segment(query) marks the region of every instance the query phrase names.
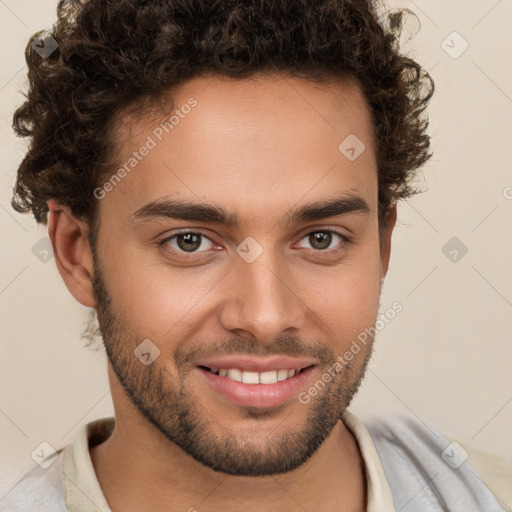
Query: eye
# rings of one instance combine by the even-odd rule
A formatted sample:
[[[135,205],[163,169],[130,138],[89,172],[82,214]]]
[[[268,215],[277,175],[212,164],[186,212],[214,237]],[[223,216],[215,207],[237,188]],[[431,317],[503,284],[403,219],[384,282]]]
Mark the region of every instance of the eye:
[[[337,231],[329,229],[323,229],[317,231],[311,232],[300,240],[307,240],[307,241],[315,252],[320,252],[331,253],[340,250],[344,244],[349,242],[349,238],[345,235]],[[330,247],[333,241],[340,240],[334,247]]]
[[[189,253],[206,252],[212,248],[215,244],[206,235],[200,232],[184,231],[185,232],[176,233],[166,238],[159,243],[166,250],[171,250],[172,252],[183,253]]]
[[[158,243],[163,250],[169,253],[187,258],[192,258],[197,254],[206,254],[218,247],[207,235],[199,231],[194,231],[186,230],[170,235]],[[318,254],[320,253],[328,255],[342,250],[345,244],[350,242],[349,237],[335,230],[329,229],[322,229],[309,233],[300,240],[305,240],[310,244],[311,248],[304,248]],[[338,243],[332,246],[338,239]]]

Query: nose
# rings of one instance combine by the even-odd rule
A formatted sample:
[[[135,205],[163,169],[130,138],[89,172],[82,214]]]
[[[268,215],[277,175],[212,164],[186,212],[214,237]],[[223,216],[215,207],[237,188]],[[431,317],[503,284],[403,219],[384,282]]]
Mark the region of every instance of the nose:
[[[264,251],[254,262],[248,263],[240,258],[235,263],[235,267],[230,274],[230,280],[226,283],[227,295],[221,309],[220,320],[223,327],[228,330],[245,337],[252,338],[259,343],[268,344],[284,332],[291,334],[302,327],[305,320],[307,308],[290,274],[269,251]]]

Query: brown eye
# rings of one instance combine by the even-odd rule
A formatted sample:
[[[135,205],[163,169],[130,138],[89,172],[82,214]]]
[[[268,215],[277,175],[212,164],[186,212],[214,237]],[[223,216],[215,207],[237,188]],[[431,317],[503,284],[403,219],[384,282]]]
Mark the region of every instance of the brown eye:
[[[201,244],[200,235],[192,233],[188,233],[184,234],[176,235],[176,241],[179,248],[183,250],[188,252],[192,252],[199,248]]]
[[[327,249],[330,245],[332,241],[332,234],[327,232],[315,232],[317,233],[310,234],[308,240],[312,247],[316,249],[321,250]]]
[[[338,250],[344,243],[349,241],[346,236],[336,231],[332,230],[320,230],[318,231],[312,232],[301,239],[303,240],[307,239],[307,240],[313,250],[321,252],[322,251],[329,252]],[[334,241],[335,243],[337,238],[339,239],[338,246],[331,247]]]
[[[165,249],[177,253],[198,253],[207,252],[213,246],[213,242],[205,235],[199,232],[183,232],[172,235],[161,242]],[[209,243],[211,247],[207,247]]]

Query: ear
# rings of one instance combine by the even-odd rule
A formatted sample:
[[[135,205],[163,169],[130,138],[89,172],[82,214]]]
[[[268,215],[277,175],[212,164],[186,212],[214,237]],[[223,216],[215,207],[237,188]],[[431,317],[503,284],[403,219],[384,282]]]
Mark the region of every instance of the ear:
[[[397,217],[397,207],[396,202],[393,202],[388,209],[384,220],[384,224],[382,228],[381,241],[381,279],[383,280],[386,275],[388,270],[391,250],[391,243],[392,233],[396,223]]]
[[[48,202],[49,209],[48,234],[51,241],[58,270],[64,281],[66,286],[76,300],[85,306],[92,307],[96,305],[92,288],[93,264],[92,254],[87,236],[89,228],[88,224],[75,218],[68,207],[57,204],[53,199]]]

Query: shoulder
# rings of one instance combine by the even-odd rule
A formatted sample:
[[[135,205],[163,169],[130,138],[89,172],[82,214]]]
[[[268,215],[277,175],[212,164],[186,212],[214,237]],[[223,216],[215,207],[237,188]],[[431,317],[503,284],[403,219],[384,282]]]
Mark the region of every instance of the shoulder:
[[[403,512],[418,510],[420,505],[426,510],[448,510],[452,511],[467,510],[485,510],[489,512],[512,511],[512,463],[476,449],[465,443],[445,436],[420,420],[403,416],[389,416],[385,417],[364,419],[364,423],[373,440],[394,495],[397,508],[403,507]]]
[[[512,511],[512,462],[495,456],[480,450],[460,440],[459,441],[447,436],[448,439],[459,446],[462,451],[467,453],[467,461],[475,470],[481,479],[493,493],[497,497],[501,500],[502,504],[506,506],[508,511]]]
[[[57,457],[53,460],[49,466],[38,466],[26,473],[12,489],[6,493],[4,497],[0,500],[0,512],[32,512],[37,510],[39,512],[69,512],[65,505],[65,488],[63,466],[63,448],[57,452]]]

